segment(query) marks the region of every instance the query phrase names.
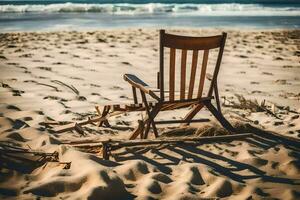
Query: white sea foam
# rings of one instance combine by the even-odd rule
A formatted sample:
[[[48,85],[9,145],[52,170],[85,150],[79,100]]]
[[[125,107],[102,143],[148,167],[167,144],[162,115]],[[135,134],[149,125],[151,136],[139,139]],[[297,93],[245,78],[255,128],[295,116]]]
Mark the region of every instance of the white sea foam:
[[[39,5],[0,5],[0,13],[7,13],[38,12],[94,12],[116,14],[147,14],[164,13],[181,14],[200,15],[233,16],[300,16],[300,7],[279,7],[265,6],[257,4],[186,4],[163,4],[159,3],[137,4],[88,4],[66,3],[59,4]]]

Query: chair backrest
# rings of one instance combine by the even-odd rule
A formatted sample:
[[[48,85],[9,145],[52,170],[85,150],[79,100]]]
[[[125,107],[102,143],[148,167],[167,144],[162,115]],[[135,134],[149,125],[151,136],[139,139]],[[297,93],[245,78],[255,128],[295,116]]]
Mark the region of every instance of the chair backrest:
[[[216,84],[218,74],[221,62],[227,34],[225,32],[221,35],[214,36],[208,37],[194,37],[182,36],[170,34],[165,33],[165,30],[160,30],[160,65],[159,80],[160,96],[162,101],[166,101],[165,96],[164,85],[165,81],[164,72],[164,52],[165,48],[170,48],[169,71],[169,75],[168,79],[169,87],[169,101],[189,99],[192,99],[195,85],[198,57],[199,51],[203,51],[203,57],[201,67],[199,84],[197,92],[197,98],[201,98],[202,96],[204,85],[207,66],[209,54],[209,50],[218,48],[218,54],[210,86],[208,91],[207,96],[212,96],[213,88],[214,84]],[[178,52],[181,54],[181,60],[180,66],[181,70],[177,70],[180,74],[180,92],[179,99],[175,99],[175,77],[176,53]],[[192,51],[192,60],[190,69],[190,73],[187,73],[187,55],[188,51]],[[190,74],[188,81],[187,82],[186,74]],[[181,50],[181,53],[179,51],[177,50]]]

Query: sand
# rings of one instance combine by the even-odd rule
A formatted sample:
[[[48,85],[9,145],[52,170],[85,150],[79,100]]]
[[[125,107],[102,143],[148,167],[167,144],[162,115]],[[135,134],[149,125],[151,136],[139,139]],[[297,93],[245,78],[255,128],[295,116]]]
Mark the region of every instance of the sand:
[[[72,131],[61,133],[52,133],[43,123],[50,120],[63,121],[81,120],[95,114],[94,105],[132,102],[131,88],[122,78],[123,73],[132,73],[137,75],[150,85],[156,87],[156,74],[158,70],[158,31],[154,29],[121,29],[86,32],[38,32],[4,33],[0,34],[0,67],[1,71],[0,104],[0,130],[1,150],[4,144],[34,151],[58,152],[60,162],[27,154],[11,154],[1,151],[0,166],[0,198],[23,199],[49,198],[62,199],[181,199],[221,198],[230,199],[300,199],[300,162],[299,147],[279,140],[262,137],[255,131],[255,137],[227,142],[219,142],[203,144],[157,145],[131,147],[115,150],[110,160],[103,160],[99,154],[85,151],[63,143],[80,140],[115,139],[127,139],[143,113],[131,113],[110,119],[114,129],[102,128],[89,125],[84,128],[85,135]],[[247,30],[195,29],[173,29],[168,32],[190,35],[211,35],[226,31],[228,35],[225,51],[218,82],[223,105],[223,114],[234,124],[249,124],[266,132],[270,131],[300,143],[300,30]],[[175,126],[161,126],[158,131],[169,137],[219,135],[225,133],[210,114],[205,110],[197,115],[211,118],[211,122],[203,124],[193,124],[190,128],[180,129]],[[234,107],[228,101],[238,102],[240,96],[252,101],[265,102],[272,114]],[[189,108],[176,111],[166,112],[158,116],[158,119],[180,119]],[[72,89],[61,83],[73,86],[77,89]],[[72,162],[69,167],[63,162]],[[246,129],[245,132],[250,132],[254,129]]]

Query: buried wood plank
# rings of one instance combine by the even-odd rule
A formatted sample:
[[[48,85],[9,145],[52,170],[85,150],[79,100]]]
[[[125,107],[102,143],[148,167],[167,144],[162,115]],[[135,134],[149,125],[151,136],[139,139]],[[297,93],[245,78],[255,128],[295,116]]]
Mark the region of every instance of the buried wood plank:
[[[176,139],[162,139],[146,140],[148,139],[138,140],[124,141],[116,143],[113,140],[102,142],[102,148],[103,152],[102,155],[103,159],[108,160],[109,160],[109,155],[111,155],[111,151],[114,150],[124,147],[136,146],[141,145],[145,145],[166,144],[188,143],[203,142],[211,142],[230,141],[238,139],[242,139],[246,137],[252,136],[254,134],[248,133],[244,133],[242,134],[238,134],[221,136],[201,137],[192,137]]]
[[[119,112],[115,112],[107,115],[103,117],[98,117],[90,118],[86,120],[76,121],[78,122],[72,122],[68,124],[55,127],[51,129],[53,131],[57,133],[62,133],[68,131],[74,130],[76,128],[76,124],[80,125],[84,125],[93,123],[94,122],[98,122],[107,120],[107,118],[118,115],[125,113],[122,111]]]
[[[195,142],[209,142],[226,141],[231,140],[240,139],[254,135],[251,133],[243,133],[241,134],[226,135],[218,136],[196,137],[186,137],[178,139],[161,139],[163,138],[158,139],[146,140],[148,139],[138,140],[125,141],[119,142],[121,141],[115,142],[113,140],[109,141],[111,147],[124,147],[140,145],[162,144],[165,143],[176,143]]]
[[[227,141],[249,137],[253,135],[252,133],[242,133],[240,134],[227,135],[215,136],[195,137],[190,137],[170,138],[166,138],[148,139],[128,140],[102,140],[94,141],[90,143],[85,142],[81,144],[77,143],[75,144],[71,144],[72,146],[77,147],[101,147],[103,142],[107,144],[111,147],[126,147],[130,146],[147,145],[157,144],[170,143],[175,143],[196,142],[212,142]]]

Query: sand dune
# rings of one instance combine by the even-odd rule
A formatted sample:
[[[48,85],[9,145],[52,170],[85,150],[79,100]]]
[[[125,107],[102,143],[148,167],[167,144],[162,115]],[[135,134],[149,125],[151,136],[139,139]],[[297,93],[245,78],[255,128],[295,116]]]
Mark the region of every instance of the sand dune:
[[[220,94],[227,99],[223,101],[223,113],[231,122],[239,124],[250,124],[254,128],[244,127],[242,132],[253,132],[254,136],[245,139],[223,142],[192,144],[138,146],[122,148],[114,151],[110,161],[102,159],[97,148],[86,149],[76,148],[66,143],[72,141],[107,139],[126,139],[143,113],[132,113],[111,118],[113,129],[101,128],[91,125],[85,126],[83,135],[76,132],[52,133],[44,122],[52,120],[61,121],[81,120],[96,114],[94,106],[100,104],[123,102],[132,102],[131,89],[122,78],[123,73],[135,73],[152,86],[156,86],[156,74],[158,67],[158,31],[153,29],[126,29],[89,32],[56,32],[8,33],[0,35],[0,67],[1,71],[0,100],[0,197],[11,199],[34,199],[38,198],[71,199],[234,199],[300,199],[300,187],[299,141],[300,133],[300,85],[299,44],[300,34],[298,30],[257,30],[249,31],[227,30],[228,38],[219,79]],[[213,119],[208,112],[204,110],[200,115],[212,119],[209,123],[193,125],[182,129],[172,126],[163,126],[159,128],[159,133],[164,133],[162,137],[181,137],[218,135],[227,134]],[[239,105],[239,96],[260,104],[264,99],[272,114],[245,107],[240,108],[228,102],[234,102]],[[174,30],[169,32],[192,35],[210,35],[222,32],[216,29],[193,30],[189,29]],[[8,153],[12,150],[24,149],[51,153],[58,152],[58,161],[53,154],[42,159],[37,155]],[[173,118],[178,119],[187,112],[188,108],[174,112],[164,112],[157,119]],[[291,139],[292,143],[276,138],[264,137],[270,131]]]

